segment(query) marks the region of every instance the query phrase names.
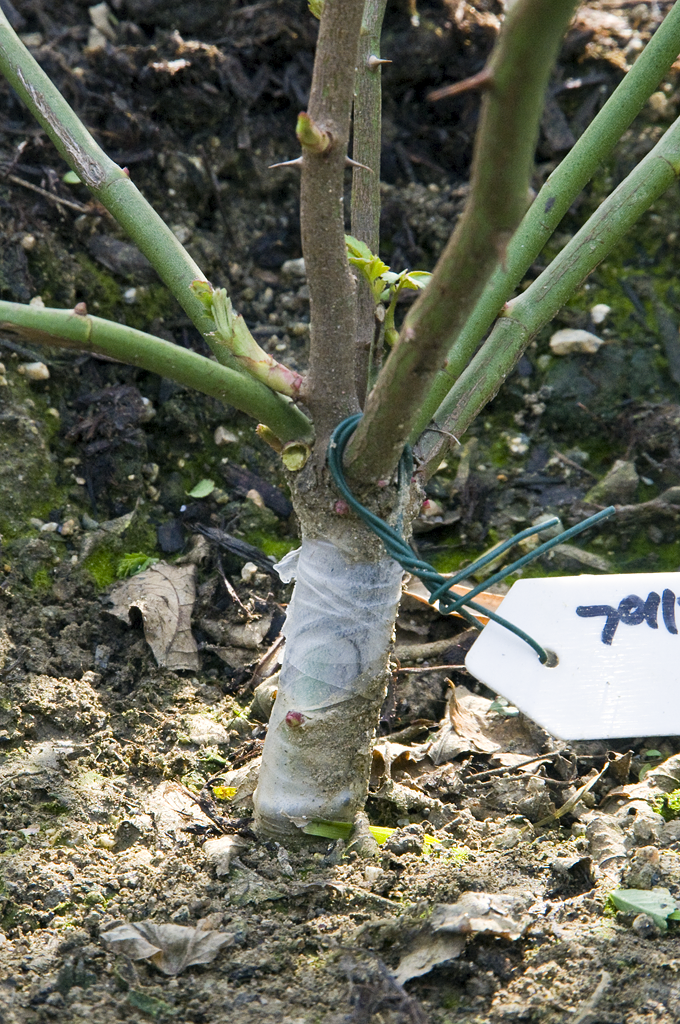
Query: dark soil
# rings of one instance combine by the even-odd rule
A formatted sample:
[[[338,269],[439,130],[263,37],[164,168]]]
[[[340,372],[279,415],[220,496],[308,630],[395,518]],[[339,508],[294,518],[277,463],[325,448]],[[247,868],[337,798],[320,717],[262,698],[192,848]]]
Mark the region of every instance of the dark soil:
[[[383,710],[367,812],[371,823],[399,828],[375,861],[361,859],[343,840],[311,839],[298,850],[256,840],[248,831],[248,778],[265,738],[276,652],[287,593],[271,570],[272,560],[296,545],[296,527],[277,459],[243,415],[156,376],[104,360],[30,347],[2,334],[0,349],[0,1023],[172,1020],[212,1024],[382,1024],[526,1021],[583,1024],[669,1024],[680,1016],[679,948],[675,923],[663,934],[649,917],[617,914],[606,900],[611,889],[663,887],[680,897],[680,828],[651,809],[655,792],[630,789],[680,749],[678,737],[633,737],[619,743],[563,744],[493,699],[462,667],[471,639],[458,620],[443,619],[407,597],[399,616],[394,679]],[[113,0],[112,39],[96,38],[86,4],[1,1],[17,29],[102,145],[129,173],[217,286],[224,283],[259,340],[293,367],[304,368],[309,316],[306,282],[287,262],[300,257],[296,171],[267,166],[296,156],[295,117],[307,101],[316,25],[301,1],[166,3],[149,0]],[[592,278],[522,360],[506,388],[430,482],[430,507],[417,524],[418,549],[441,570],[453,570],[548,512],[570,525],[610,501],[622,506],[616,520],[562,550],[526,574],[680,570],[679,505],[668,490],[680,486],[679,297],[673,261],[680,227],[675,188],[644,219],[637,234]],[[429,91],[479,71],[493,41],[498,3],[422,2],[415,28],[406,1],[389,4],[385,43],[382,249],[392,268],[431,268],[463,203],[478,102],[473,93],[431,104]],[[1,298],[88,309],[204,352],[203,341],[141,256],[81,186],[63,182],[66,166],[8,88],[0,83]],[[670,6],[601,1],[582,11],[563,48],[538,144],[537,186],[619,82],[627,61]],[[120,577],[149,558],[195,567],[195,668],[158,668],[134,610],[129,624],[111,615],[108,592]],[[430,912],[468,893],[503,895],[520,930],[473,931],[464,949],[431,956],[433,968],[401,986],[391,974],[407,953],[431,945]],[[133,959],[101,939],[114,923],[147,921],[218,930],[224,941],[215,959],[168,977],[148,959]],[[674,73],[560,228],[560,243],[658,137],[677,106]],[[555,326],[592,329],[608,342],[597,355],[552,356],[547,342]],[[229,872],[218,873],[202,844],[225,833],[242,840]],[[459,727],[454,751],[446,715],[453,710],[448,679],[476,729]],[[588,493],[618,459],[628,464],[626,482]],[[543,823],[597,773],[600,778],[562,817]],[[612,310],[602,326],[593,323],[592,307],[605,302]],[[50,378],[33,380],[25,364],[47,365]],[[241,786],[229,803],[214,786]],[[207,479],[207,497],[188,494]]]

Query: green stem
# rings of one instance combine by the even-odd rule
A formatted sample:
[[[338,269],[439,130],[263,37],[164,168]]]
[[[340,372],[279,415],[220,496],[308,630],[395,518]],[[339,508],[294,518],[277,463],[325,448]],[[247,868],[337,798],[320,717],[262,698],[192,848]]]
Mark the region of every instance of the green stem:
[[[211,336],[214,326],[203,305],[191,289],[192,281],[205,280],[205,276],[168,227],[131,181],[127,173],[106,155],[50,80],[15,34],[4,14],[0,10],[0,70],[46,132],[62,156],[93,194],[125,230],[149,261],[211,347],[220,363],[243,373],[242,368],[224,346],[213,346]]]
[[[381,120],[382,98],[380,65],[370,58],[380,59],[380,40],[382,24],[387,0],[366,0],[358,48],[353,113],[353,159],[365,166],[353,169],[351,205],[351,234],[365,243],[373,253],[379,253]],[[362,278],[358,282],[357,299],[358,303],[356,380],[359,400],[363,403],[367,389],[375,382],[380,355],[376,350],[376,333],[376,304],[368,283]]]
[[[61,155],[92,193],[123,227],[148,259],[203,335],[213,328],[200,302],[189,289],[191,281],[205,276],[168,227],[144,198],[125,172],[104,153],[58,90],[15,34],[4,14],[0,10],[0,70],[50,138]]]
[[[655,147],[603,203],[542,274],[529,288],[507,305],[487,341],[457,381],[437,412],[436,424],[459,437],[487,402],[495,395],[529,343],[543,326],[549,322],[583,281],[615,247],[627,232],[680,174],[680,117],[673,124]],[[427,463],[423,471],[426,477],[441,456],[441,441],[426,432],[419,451],[419,457]]]
[[[112,357],[123,362],[148,370],[217,398],[262,421],[283,442],[312,438],[312,427],[306,416],[291,402],[250,377],[179,346],[132,328],[89,315],[77,315],[72,310],[40,308],[0,300],[0,330],[14,333],[25,339],[45,345],[72,348]]]
[[[453,339],[460,332],[525,212],[540,117],[549,76],[563,34],[575,6],[575,0],[517,0],[508,11],[488,68],[488,86],[483,103],[473,162],[470,199],[436,267],[432,280],[407,316],[400,337],[367,400],[364,417],[348,447],[347,465],[355,484],[369,483],[392,473],[438,371],[442,368]]]
[[[446,369],[439,373],[412,432],[413,443],[431,419],[491,326],[503,305],[514,291],[577,196],[666,75],[680,51],[680,0],[678,0],[622,82],[568,154],[548,178],[509,244],[504,265],[497,268],[468,320],[456,338],[449,353]]]

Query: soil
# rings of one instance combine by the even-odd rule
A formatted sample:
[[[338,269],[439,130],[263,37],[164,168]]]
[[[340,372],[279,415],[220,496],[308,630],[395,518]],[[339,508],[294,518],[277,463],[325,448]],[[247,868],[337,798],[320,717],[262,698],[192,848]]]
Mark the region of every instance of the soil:
[[[532,1021],[550,1024],[669,1024],[680,1016],[680,951],[675,922],[615,909],[607,895],[618,887],[680,895],[680,829],[674,792],[680,784],[679,737],[634,737],[615,743],[562,743],[507,706],[467,674],[462,663],[473,636],[407,597],[398,621],[394,678],[383,711],[367,810],[371,824],[396,829],[371,860],[345,838],[303,837],[298,849],[260,841],[249,831],[249,793],[265,733],[287,593],[271,569],[272,561],[296,545],[296,529],[278,461],[243,415],[156,376],[100,359],[32,348],[3,333],[0,352],[0,1023],[173,1020],[215,1024],[378,1024]],[[113,0],[109,37],[93,32],[94,10],[73,0],[1,2],[18,31],[108,152],[125,167],[216,285],[225,284],[258,338],[291,366],[305,368],[309,296],[295,263],[300,254],[296,171],[267,166],[295,156],[294,117],[306,103],[316,26],[303,3],[281,0],[168,5],[154,0]],[[673,281],[679,223],[675,187],[532,346],[505,388],[434,477],[416,535],[421,554],[448,572],[549,512],[569,526],[611,501],[621,506],[617,518],[524,572],[528,575],[679,569],[680,296]],[[430,104],[427,92],[480,71],[493,40],[500,6],[492,1],[419,3],[420,27],[406,2],[389,4],[386,33],[382,254],[394,268],[431,268],[463,203],[478,101],[472,93]],[[202,341],[145,261],[80,185],[64,182],[66,167],[7,87],[2,86],[0,295],[91,310],[204,352]],[[603,103],[670,4],[602,0],[582,9],[563,46],[538,147],[537,186]],[[158,666],[135,598],[128,618],[114,616],[111,593],[135,569],[152,573],[153,559],[177,568],[186,584]],[[677,78],[672,73],[558,231],[562,245],[597,202],[654,143],[675,113]],[[135,930],[114,942],[115,925],[149,922],[184,928],[157,941],[174,941],[185,966],[173,974]],[[548,344],[553,330],[586,327],[608,342],[596,355],[555,356]],[[473,923],[434,929],[476,896]],[[220,838],[230,846],[231,865],[203,843]],[[610,306],[605,323],[595,324],[592,308]],[[421,958],[411,978],[408,954]]]

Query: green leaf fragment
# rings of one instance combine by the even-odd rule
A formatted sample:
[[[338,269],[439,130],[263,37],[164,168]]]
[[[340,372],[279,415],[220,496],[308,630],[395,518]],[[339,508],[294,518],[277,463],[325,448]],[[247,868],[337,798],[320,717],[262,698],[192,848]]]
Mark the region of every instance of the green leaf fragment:
[[[353,826],[351,822],[336,822],[319,819],[313,819],[302,828],[303,833],[330,839],[349,839]],[[398,829],[381,826],[369,825],[369,830],[378,844],[383,845]],[[423,837],[426,845],[439,845],[439,840],[429,834]]]
[[[199,481],[191,490],[187,492],[188,496],[195,498],[203,498],[207,497],[212,493],[216,486],[215,481],[205,478]]]
[[[680,909],[667,888],[661,887],[656,887],[650,890],[626,889],[616,890],[610,894],[609,899],[617,909],[625,913],[646,914],[652,918],[661,931],[665,932],[667,928],[667,919],[680,920]]]

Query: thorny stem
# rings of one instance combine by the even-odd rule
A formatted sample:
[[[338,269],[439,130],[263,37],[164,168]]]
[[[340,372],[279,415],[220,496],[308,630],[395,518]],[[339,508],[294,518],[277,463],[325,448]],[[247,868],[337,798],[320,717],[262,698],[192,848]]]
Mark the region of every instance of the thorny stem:
[[[353,117],[353,159],[372,170],[355,168],[353,172],[351,205],[351,234],[365,243],[373,253],[379,253],[381,118],[381,66],[374,61],[368,63],[371,57],[380,58],[380,35],[387,0],[366,0],[358,48]],[[366,391],[375,381],[377,370],[376,336],[380,337],[379,324],[375,316],[376,305],[368,282],[360,277],[358,287],[356,382],[359,400],[363,403]]]
[[[332,137],[332,143],[325,153],[317,154],[303,150],[301,184],[301,222],[302,244],[310,293],[310,363],[304,398],[312,414],[317,433],[319,460],[324,459],[330,431],[346,416],[358,410],[354,375],[356,320],[356,289],[347,258],[344,239],[343,184],[353,92],[356,57],[364,0],[326,0],[320,23],[308,112],[313,123]]]
[[[194,280],[205,280],[205,276],[171,231],[134,185],[125,171],[104,153],[74,112],[13,31],[4,13],[0,10],[0,70],[46,132],[61,155],[94,195],[126,231],[155,268],[161,278],[180,303],[209,344],[214,324],[190,286]],[[222,348],[214,351],[218,360],[236,372],[241,372],[232,356]],[[299,416],[290,413],[289,427],[300,423]],[[287,405],[281,407],[284,420],[284,409],[293,408]]]
[[[370,483],[393,472],[437,372],[443,367],[450,345],[464,325],[497,263],[503,258],[511,236],[525,212],[539,122],[549,75],[563,35],[577,0],[516,0],[507,14],[488,67],[493,81],[484,94],[472,168],[470,199],[436,267],[432,281],[407,315],[400,337],[366,402],[364,417],[348,447],[347,468],[356,483]]]
[[[73,310],[40,308],[0,300],[0,330],[40,344],[77,349],[108,356],[129,364],[148,370],[217,398],[262,421],[284,442],[311,437],[311,426],[300,409],[253,378],[182,347],[132,328],[90,315],[78,315]]]
[[[529,343],[543,326],[548,323],[581,283],[612,250],[641,216],[680,175],[680,117],[673,124],[654,148],[602,204],[541,275],[519,296],[507,304],[504,315],[499,318],[488,340],[458,380],[437,414],[438,425],[460,437],[485,404],[495,395]],[[442,443],[428,432],[424,435],[419,455],[431,469],[440,457]]]
[[[449,353],[447,366],[437,377],[412,433],[414,443],[467,364],[504,304],[513,292],[552,234],[572,203],[664,78],[680,51],[680,0],[678,0],[624,79],[564,159],[548,178],[509,244],[504,265],[498,266],[468,320],[456,338]]]

